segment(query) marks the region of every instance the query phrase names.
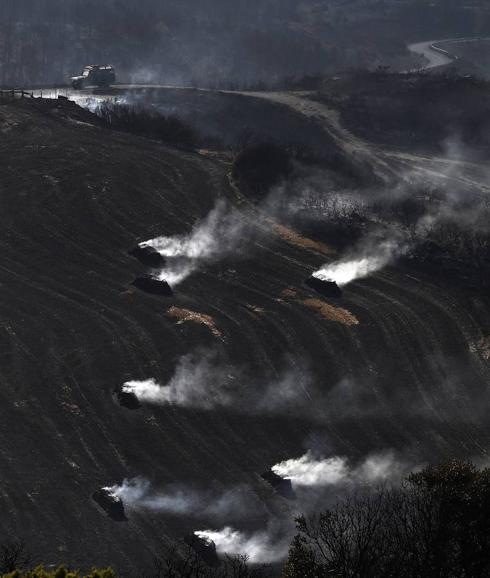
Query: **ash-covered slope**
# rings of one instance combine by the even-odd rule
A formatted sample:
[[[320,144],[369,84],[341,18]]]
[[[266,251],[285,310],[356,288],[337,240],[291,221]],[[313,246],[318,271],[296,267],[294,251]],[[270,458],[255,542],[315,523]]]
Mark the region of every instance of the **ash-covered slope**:
[[[196,154],[172,150],[146,140],[111,132],[91,124],[93,118],[68,103],[38,102],[0,105],[0,385],[0,436],[1,532],[21,535],[44,563],[112,564],[120,568],[141,568],[160,546],[195,529],[241,524],[242,529],[262,528],[272,519],[287,516],[287,507],[259,475],[275,464],[314,448],[325,453],[359,458],[377,450],[396,449],[421,461],[450,455],[479,456],[488,448],[488,358],[480,346],[489,334],[488,300],[405,271],[391,269],[345,288],[341,302],[321,300],[303,281],[328,258],[321,250],[276,225],[246,240],[249,246],[201,267],[176,287],[174,297],[149,296],[130,285],[145,269],[128,253],[138,242],[164,235],[185,234],[223,198],[232,206],[244,204],[228,180],[229,166]],[[246,514],[202,511],[198,520],[187,512],[125,509],[127,521],[112,521],[91,497],[99,488],[143,475],[157,486],[188,486],[218,493],[246,484],[256,498],[244,500]],[[204,404],[123,407],[114,393],[125,381],[154,379],[167,384],[184,356],[204,350],[213,352],[225,377],[239,367],[243,376],[222,401],[207,395],[205,375],[194,384]]]

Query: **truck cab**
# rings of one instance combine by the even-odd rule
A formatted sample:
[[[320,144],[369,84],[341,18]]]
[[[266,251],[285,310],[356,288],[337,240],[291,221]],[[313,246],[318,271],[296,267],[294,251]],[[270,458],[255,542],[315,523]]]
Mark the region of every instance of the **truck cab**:
[[[88,86],[104,87],[108,87],[115,82],[116,78],[114,67],[110,65],[87,65],[84,69],[81,75],[72,77],[71,82],[72,87],[77,90],[80,90]]]

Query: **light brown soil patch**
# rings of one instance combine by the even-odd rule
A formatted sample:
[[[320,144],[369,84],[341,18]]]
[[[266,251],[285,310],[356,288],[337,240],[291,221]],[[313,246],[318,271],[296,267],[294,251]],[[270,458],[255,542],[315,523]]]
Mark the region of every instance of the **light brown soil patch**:
[[[127,299],[128,301],[132,300],[135,296],[135,290],[134,290],[131,288],[128,289],[123,291],[119,294],[121,298]]]
[[[62,407],[68,412],[74,415],[78,416],[82,416],[83,414],[79,406],[75,404],[71,404],[66,402],[62,402]]]
[[[319,299],[307,299],[300,302],[307,307],[321,314],[325,318],[331,321],[342,323],[343,325],[350,326],[359,325],[359,320],[350,312],[343,308],[335,307]]]
[[[284,240],[291,244],[329,255],[332,255],[336,253],[335,249],[321,242],[312,240],[312,239],[302,236],[293,230],[286,227],[270,219],[266,219],[266,222],[271,225],[273,231],[277,234]]]
[[[208,315],[190,310],[173,306],[167,310],[166,315],[177,320],[179,324],[189,322],[206,326],[212,333],[215,337],[222,338],[222,333],[216,326],[214,319]]]
[[[297,291],[292,288],[288,287],[289,288],[285,288],[281,293],[281,297],[288,298],[295,298],[297,295]]]

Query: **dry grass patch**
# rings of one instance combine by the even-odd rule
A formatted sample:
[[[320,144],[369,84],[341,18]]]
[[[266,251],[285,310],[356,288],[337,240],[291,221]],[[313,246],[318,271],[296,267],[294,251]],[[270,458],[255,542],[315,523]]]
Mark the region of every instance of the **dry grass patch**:
[[[178,324],[189,322],[206,326],[212,333],[215,337],[220,338],[222,337],[222,333],[216,326],[214,319],[208,315],[183,308],[173,306],[167,310],[166,314],[170,317],[178,320]]]
[[[132,300],[135,296],[136,291],[134,289],[130,288],[120,292],[119,295],[121,298],[129,300]]]
[[[360,324],[358,318],[347,310],[343,308],[336,307],[331,305],[326,302],[319,299],[306,299],[300,302],[307,307],[321,314],[325,318],[330,321],[341,323],[347,326],[352,326]]]
[[[490,361],[490,336],[483,338],[471,347],[474,352],[479,354],[485,361]]]
[[[290,287],[286,287],[281,293],[281,297],[288,298],[296,298],[297,296],[297,291],[294,289]]]
[[[287,242],[291,244],[316,251],[324,254],[331,255],[336,253],[335,249],[321,242],[302,236],[293,230],[270,219],[266,219],[266,221],[272,228],[274,232]]]

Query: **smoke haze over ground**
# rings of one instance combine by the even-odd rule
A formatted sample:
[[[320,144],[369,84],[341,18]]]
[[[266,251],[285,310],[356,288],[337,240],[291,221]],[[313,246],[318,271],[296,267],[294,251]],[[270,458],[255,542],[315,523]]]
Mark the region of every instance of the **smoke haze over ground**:
[[[219,201],[216,206],[205,219],[196,223],[189,234],[170,237],[160,237],[141,243],[142,247],[149,246],[154,248],[168,261],[168,265],[159,273],[159,277],[167,282],[173,287],[179,284],[195,271],[203,264],[211,262],[237,251],[246,244],[246,238],[250,237],[250,233],[253,227],[246,217],[237,210],[229,207],[224,201]]]
[[[306,487],[337,486],[352,486],[378,484],[382,482],[400,482],[405,475],[414,469],[397,458],[393,452],[388,452],[370,455],[356,465],[351,465],[346,457],[316,458],[312,452],[308,452],[299,458],[287,460],[273,466],[272,470],[281,477],[290,479],[294,485]]]
[[[259,532],[251,534],[239,531],[230,527],[226,527],[221,530],[201,530],[194,533],[199,537],[208,540],[212,540],[216,545],[217,553],[232,555],[243,555],[247,556],[250,562],[256,564],[269,564],[284,560],[287,553],[289,542],[289,538],[275,539],[270,532]]]
[[[412,37],[446,38],[453,34],[482,34],[490,29],[490,16],[478,7],[437,2],[426,5],[407,1],[389,9],[377,2],[358,3],[353,7],[345,2],[298,0],[257,0],[252,3],[223,0],[210,0],[205,3],[194,0],[147,0],[137,3],[132,0],[110,1],[98,4],[81,0],[60,3],[56,0],[19,0],[2,3],[0,34],[4,59],[1,75],[2,84],[48,84],[64,82],[87,64],[109,62],[117,66],[125,82],[215,85],[235,83],[242,86],[260,82],[268,84],[280,79],[362,67],[374,68],[381,64],[407,69],[412,62],[404,44]],[[58,42],[51,42],[54,34]]]
[[[489,449],[490,269],[490,84],[451,73],[393,74],[380,64],[403,70],[421,63],[406,51],[406,41],[490,30],[490,8],[483,2],[455,2],[311,0],[64,0],[6,0],[0,4],[0,84],[21,86],[64,81],[87,63],[114,63],[120,81],[221,87],[227,90],[119,86],[67,91],[84,109],[49,88],[52,99],[0,94],[0,249],[0,378],[2,397],[0,535],[19,534],[45,562],[111,565],[123,574],[145,575],[147,560],[190,533],[215,542],[219,553],[247,555],[253,563],[278,563],[286,557],[297,515],[321,513],[344,497],[393,485],[396,492],[409,471],[454,457],[484,462]],[[106,97],[146,110],[151,133],[136,122],[112,126],[90,113]],[[145,263],[163,263],[152,251],[134,251],[135,240],[161,254],[166,264],[148,272],[178,289],[168,297],[137,290],[131,284]],[[312,275],[347,288],[333,298],[315,292]],[[124,503],[127,521],[113,524],[109,492]],[[188,144],[160,138],[176,118]],[[245,171],[236,168],[253,151]],[[324,72],[322,78],[298,78]]]
[[[265,380],[250,376],[245,368],[238,368],[227,365],[222,361],[216,351],[198,351],[182,357],[177,365],[174,375],[167,384],[161,385],[154,379],[139,381],[128,381],[123,384],[123,392],[134,394],[140,402],[165,406],[173,406],[189,407],[208,411],[222,407],[228,407],[240,412],[253,413],[281,412],[300,407],[304,407],[309,398],[306,388],[311,378],[303,364],[298,365],[286,361],[284,369],[276,379]]]
[[[228,489],[219,494],[211,490],[205,491],[186,486],[176,484],[160,490],[155,490],[149,480],[140,477],[122,481],[122,485],[117,485],[107,488],[112,494],[120,498],[127,507],[134,510],[149,511],[163,514],[192,516],[198,518],[211,518],[224,519],[231,517],[238,517],[243,519],[254,516],[262,512],[263,508],[258,498],[251,489],[245,486]]]
[[[340,260],[324,267],[313,273],[313,276],[324,281],[335,281],[341,288],[351,282],[368,276],[380,270],[386,266],[394,262],[396,258],[404,254],[409,250],[408,245],[404,243],[402,239],[391,238],[377,242],[367,239],[362,242],[358,253],[354,249],[352,259],[347,256]]]
[[[327,172],[316,172],[271,195],[271,203],[282,206],[283,214],[294,221],[298,216],[306,223],[317,223],[318,231],[333,229],[332,238],[347,240],[339,259],[324,265],[312,274],[319,279],[336,281],[339,286],[344,286],[355,280],[367,277],[405,257],[423,256],[429,245],[433,250],[437,245],[440,252],[462,253],[476,251],[481,247],[481,256],[485,259],[485,246],[490,229],[490,190],[486,184],[490,178],[490,172],[479,165],[479,153],[462,144],[456,137],[445,144],[446,156],[440,156],[438,162],[416,170],[401,169],[394,182],[365,188],[338,185]],[[477,179],[471,177],[471,170],[480,172]]]
[[[230,406],[235,402],[234,394],[239,395],[235,388],[236,375],[232,374],[232,369],[221,366],[215,352],[201,352],[186,355],[179,361],[174,375],[168,384],[160,385],[153,379],[141,381],[130,381],[123,384],[123,391],[134,394],[141,402],[162,405],[173,405],[187,407],[196,407],[201,409],[210,410],[217,407]]]

